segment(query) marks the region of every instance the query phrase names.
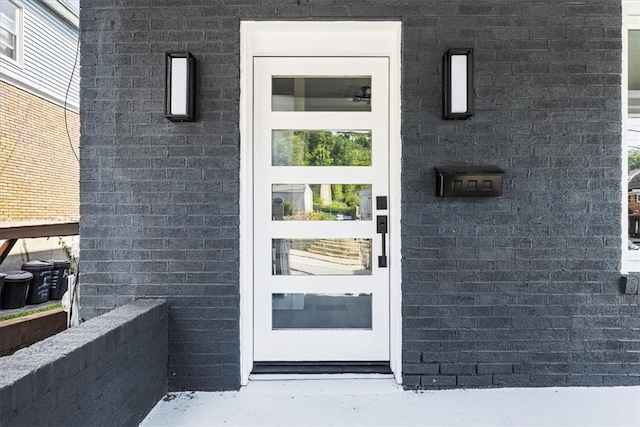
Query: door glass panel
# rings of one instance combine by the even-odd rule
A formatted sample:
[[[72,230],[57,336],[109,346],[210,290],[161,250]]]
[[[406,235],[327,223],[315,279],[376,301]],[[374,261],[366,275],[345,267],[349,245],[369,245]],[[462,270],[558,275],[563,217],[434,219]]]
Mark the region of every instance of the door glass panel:
[[[272,77],[272,111],[371,111],[371,76],[367,77]]]
[[[364,239],[272,239],[272,275],[314,275],[318,276],[371,275],[371,239]]]
[[[272,294],[272,321],[273,329],[372,329],[372,294],[311,294],[297,293],[295,294]]]
[[[640,117],[640,30],[630,30],[628,33],[628,95],[628,109],[630,117]]]
[[[272,220],[303,220],[326,221],[371,220],[372,216],[372,184],[272,184]]]
[[[371,166],[371,130],[358,131],[334,130],[272,130],[272,166]]]

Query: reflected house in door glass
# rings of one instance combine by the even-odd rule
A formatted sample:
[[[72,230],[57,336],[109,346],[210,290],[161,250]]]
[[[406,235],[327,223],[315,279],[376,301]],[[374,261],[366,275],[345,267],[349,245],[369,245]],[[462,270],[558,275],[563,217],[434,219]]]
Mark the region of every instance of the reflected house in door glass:
[[[313,194],[311,188],[308,184],[272,184],[272,197],[274,200],[279,198],[283,201],[284,207],[284,215],[293,215],[297,213],[308,213],[313,211]]]
[[[272,216],[272,220],[326,221],[365,220],[372,220],[372,205],[371,198],[372,188],[371,184],[272,184],[272,196],[273,206],[279,213]]]
[[[640,188],[630,188],[628,194],[628,204],[629,214],[633,213],[634,214],[640,214]]]
[[[359,216],[361,220],[372,220],[372,191],[370,187],[357,191],[358,196],[360,200],[359,212]]]

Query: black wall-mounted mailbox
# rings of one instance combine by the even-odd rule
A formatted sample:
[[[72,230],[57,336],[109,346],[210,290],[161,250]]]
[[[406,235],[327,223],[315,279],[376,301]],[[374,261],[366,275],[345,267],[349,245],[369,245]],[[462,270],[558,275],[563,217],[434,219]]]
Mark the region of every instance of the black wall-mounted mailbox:
[[[504,171],[495,166],[446,166],[436,168],[436,195],[441,197],[462,196],[500,196],[502,193],[502,184]]]

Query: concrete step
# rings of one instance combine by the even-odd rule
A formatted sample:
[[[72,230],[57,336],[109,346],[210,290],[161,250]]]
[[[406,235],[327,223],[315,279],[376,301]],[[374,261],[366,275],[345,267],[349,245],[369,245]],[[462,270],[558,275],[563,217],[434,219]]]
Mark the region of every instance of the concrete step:
[[[328,255],[340,258],[357,259],[361,258],[361,248],[363,245],[368,246],[368,242],[361,239],[346,240],[336,239],[322,239],[314,242],[314,243],[308,250],[308,252],[324,255]]]

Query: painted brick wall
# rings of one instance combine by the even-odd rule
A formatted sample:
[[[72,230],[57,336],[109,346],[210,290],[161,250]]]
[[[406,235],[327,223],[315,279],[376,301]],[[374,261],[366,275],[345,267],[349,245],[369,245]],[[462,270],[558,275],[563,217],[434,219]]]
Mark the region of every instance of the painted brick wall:
[[[163,300],[139,300],[34,344],[11,355],[0,358],[0,424],[4,427],[49,426],[137,426],[167,391],[166,363],[167,357],[167,306]]]
[[[619,294],[620,230],[620,2],[520,1],[457,2],[436,7],[435,16],[407,19],[404,29],[403,142],[403,206],[404,382],[406,387],[531,386],[639,384],[640,370],[637,296],[624,296]],[[475,47],[477,115],[466,122],[440,121],[438,57],[447,47]],[[445,164],[495,164],[506,171],[503,197],[496,199],[439,199],[434,196],[434,166]]]
[[[518,386],[640,384],[638,297],[619,294],[620,227],[620,1],[488,1],[268,0],[131,2],[82,0],[82,124],[81,219],[84,317],[92,317],[140,296],[164,297],[170,303],[169,387],[176,389],[222,389],[239,387],[238,189],[239,185],[239,22],[243,19],[401,19],[403,26],[402,142],[403,146],[403,375],[406,387]],[[459,122],[441,120],[441,56],[450,47],[473,47],[476,51],[476,116]],[[164,51],[189,49],[198,60],[198,122],[173,124],[163,120]],[[434,167],[448,164],[495,164],[506,171],[503,197],[488,199],[441,199],[434,197]]]
[[[79,221],[79,164],[71,148],[71,144],[77,155],[79,136],[79,114],[67,110],[66,117],[71,141],[70,145],[65,124],[65,109],[7,83],[0,81],[0,224],[33,222],[38,223]]]

